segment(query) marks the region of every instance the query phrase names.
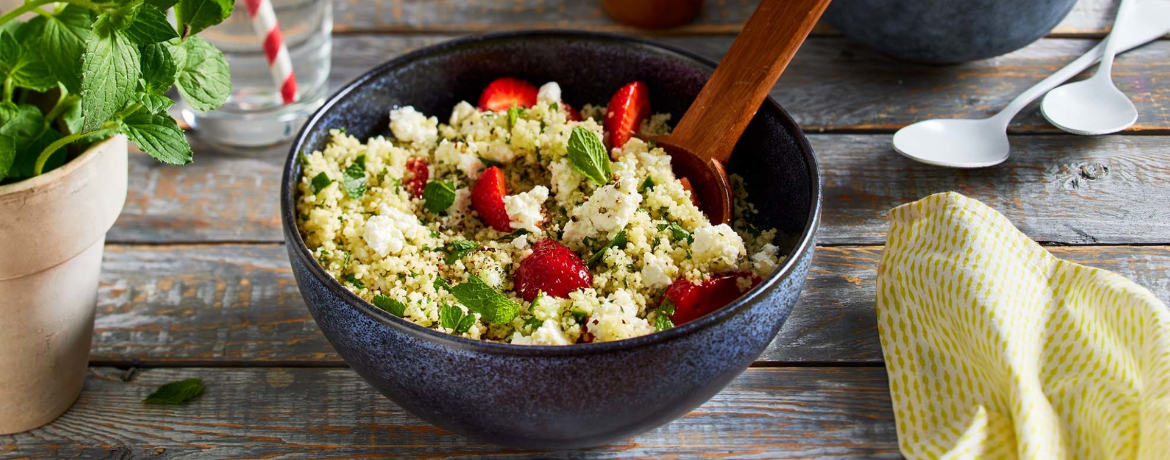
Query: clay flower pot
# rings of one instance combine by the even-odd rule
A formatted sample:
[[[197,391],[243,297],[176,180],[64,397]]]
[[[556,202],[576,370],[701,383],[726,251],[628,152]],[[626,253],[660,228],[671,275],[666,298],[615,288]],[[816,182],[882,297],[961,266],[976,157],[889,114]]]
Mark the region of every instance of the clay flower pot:
[[[124,204],[127,186],[127,139],[121,135],[94,145],[79,157],[48,173],[23,181],[0,186],[0,291],[0,386],[0,435],[21,432],[46,424],[65,412],[78,397],[85,379],[94,320],[98,281],[106,232],[118,217]]]

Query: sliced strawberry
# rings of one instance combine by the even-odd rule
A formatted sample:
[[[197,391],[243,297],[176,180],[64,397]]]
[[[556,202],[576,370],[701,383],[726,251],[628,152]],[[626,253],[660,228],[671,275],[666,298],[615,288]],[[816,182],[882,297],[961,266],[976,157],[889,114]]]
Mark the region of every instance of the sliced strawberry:
[[[484,170],[474,185],[471,196],[472,206],[482,220],[491,227],[501,232],[511,232],[512,230],[503,199],[507,194],[506,182],[503,172],[500,168],[493,166]]]
[[[710,278],[696,284],[685,279],[679,279],[673,282],[664,295],[664,301],[668,299],[674,303],[675,310],[671,318],[672,322],[677,326],[691,321],[723,307],[738,298],[742,293],[738,286],[737,279],[745,277],[751,277],[753,286],[761,282],[759,278],[744,272],[732,272],[714,275]]]
[[[533,252],[521,261],[516,269],[514,290],[522,298],[528,301],[534,300],[541,291],[552,297],[566,298],[570,292],[589,287],[592,279],[587,267],[578,255],[563,245],[547,238],[533,243]]]
[[[561,102],[561,107],[566,113],[566,117],[568,121],[583,121],[583,118],[580,112],[567,103]]]
[[[692,202],[695,207],[701,207],[700,202],[694,189],[691,183],[687,177],[683,177],[679,179],[684,189],[689,192],[690,196]]]
[[[415,198],[421,198],[430,174],[428,162],[422,158],[411,158],[406,162],[405,169],[405,173],[402,182],[403,187]]]
[[[604,122],[604,129],[609,135],[611,148],[620,148],[636,133],[642,121],[650,117],[650,102],[647,85],[639,81],[635,81],[624,86],[616,92],[609,102]]]
[[[496,112],[505,111],[513,106],[530,107],[537,103],[538,88],[522,80],[508,77],[504,77],[493,81],[485,88],[479,99],[478,109]]]

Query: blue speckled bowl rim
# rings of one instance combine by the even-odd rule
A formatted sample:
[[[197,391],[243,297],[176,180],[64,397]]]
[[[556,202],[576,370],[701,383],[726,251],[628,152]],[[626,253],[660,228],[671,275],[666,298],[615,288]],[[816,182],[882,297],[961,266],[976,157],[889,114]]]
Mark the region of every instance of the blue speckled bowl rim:
[[[383,324],[419,339],[431,340],[448,346],[495,354],[529,356],[578,356],[620,351],[663,342],[693,333],[719,323],[736,314],[781,280],[791,275],[800,257],[814,241],[821,211],[821,181],[818,164],[812,148],[802,130],[785,110],[770,95],[764,102],[779,114],[782,123],[794,137],[808,167],[811,203],[807,221],[799,240],[782,265],[758,285],[730,304],[696,320],[668,330],[624,340],[559,346],[551,345],[523,345],[468,339],[427,328],[391,314],[371,304],[347,289],[323,269],[307,248],[296,226],[294,192],[299,164],[298,154],[303,148],[309,133],[337,102],[386,70],[429,55],[474,43],[502,39],[547,38],[554,37],[626,41],[667,51],[695,61],[713,71],[715,62],[686,50],[636,37],[607,33],[566,30],[541,30],[491,33],[456,39],[425,47],[395,58],[361,75],[334,94],[308,120],[297,135],[284,168],[281,190],[281,215],[287,244],[293,245],[292,251],[305,265],[310,273],[337,296]]]

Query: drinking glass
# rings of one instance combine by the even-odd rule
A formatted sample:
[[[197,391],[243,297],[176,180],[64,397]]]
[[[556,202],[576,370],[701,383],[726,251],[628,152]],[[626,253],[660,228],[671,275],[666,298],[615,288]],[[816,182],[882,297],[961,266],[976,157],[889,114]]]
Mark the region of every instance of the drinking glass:
[[[288,140],[297,133],[309,115],[321,105],[328,93],[328,78],[331,62],[332,0],[269,0],[272,5],[291,60],[299,96],[294,102],[284,106],[277,83],[273,79],[263,47],[263,39],[256,34],[243,1],[237,1],[232,15],[221,24],[201,32],[200,36],[209,41],[222,51],[230,67],[232,91],[223,107],[210,112],[200,112],[181,102],[179,109],[182,117],[195,131],[201,141],[230,150],[245,150],[269,146]]]

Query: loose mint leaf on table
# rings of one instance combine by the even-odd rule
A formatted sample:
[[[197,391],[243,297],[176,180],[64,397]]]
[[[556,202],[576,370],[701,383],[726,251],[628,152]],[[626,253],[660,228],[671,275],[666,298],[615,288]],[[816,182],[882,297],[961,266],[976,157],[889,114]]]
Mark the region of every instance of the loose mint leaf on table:
[[[455,199],[455,190],[453,184],[449,182],[437,181],[431,181],[426,184],[423,193],[423,198],[427,209],[436,214],[442,212],[451,207]]]
[[[403,317],[406,307],[402,302],[381,294],[378,294],[373,297],[372,303],[379,308],[399,317]]]
[[[573,127],[567,147],[568,151],[568,156],[575,169],[599,185],[603,185],[612,180],[611,162],[606,149],[596,134],[583,127]]]
[[[138,44],[143,45],[158,43],[178,38],[178,34],[168,21],[166,12],[154,6],[148,4],[141,6],[137,9],[135,19],[125,30],[126,34]]]
[[[88,131],[96,130],[122,108],[133,98],[141,71],[139,50],[123,32],[114,30],[107,24],[103,25],[100,16],[93,33],[88,38],[82,66],[82,82],[83,130]]]
[[[233,7],[233,0],[179,0],[175,6],[175,17],[180,29],[184,31],[182,36],[187,37],[220,23],[230,15]]]
[[[458,240],[449,243],[443,246],[442,250],[448,254],[445,260],[447,265],[450,265],[461,259],[468,254],[482,247],[477,243],[467,240]]]
[[[608,243],[603,247],[592,255],[587,262],[587,265],[591,268],[601,261],[605,254],[610,248],[617,247],[623,249],[627,246],[627,235],[625,230],[622,230]]]
[[[53,15],[39,15],[31,19],[19,29],[17,37],[20,41],[37,50],[48,67],[60,82],[72,93],[78,93],[81,88],[81,74],[79,70],[86,44],[93,22],[89,9],[69,4]]]
[[[487,321],[494,324],[504,324],[509,322],[519,314],[521,306],[497,291],[478,277],[472,275],[468,281],[455,286],[451,289],[451,293],[465,306],[470,310],[481,315]]]
[[[141,58],[142,78],[145,84],[144,88],[147,94],[160,96],[170,89],[175,82],[176,74],[178,70],[168,46],[159,42],[142,46]],[[155,110],[150,111],[154,114],[159,112]]]
[[[195,378],[192,378],[170,383],[161,386],[142,401],[145,404],[181,405],[188,402],[202,394],[206,387],[202,383],[201,379]]]
[[[328,186],[332,183],[332,181],[325,172],[321,172],[312,179],[310,183],[310,187],[314,195]]]
[[[145,108],[141,108],[124,119],[124,133],[144,151],[159,161],[167,164],[180,165],[190,163],[192,159],[192,151],[182,131],[171,116],[150,113]]]
[[[15,140],[10,136],[0,134],[0,180],[3,180],[7,175],[15,159],[16,153]]]
[[[202,111],[210,111],[222,105],[230,93],[230,77],[228,65],[222,53],[208,42],[199,37],[189,37],[184,41],[176,46],[172,40],[172,50],[178,70],[175,84],[183,97],[194,109]]]
[[[362,197],[366,191],[365,156],[359,156],[344,172],[344,179],[342,183],[343,188],[347,195],[354,199],[358,199]]]

